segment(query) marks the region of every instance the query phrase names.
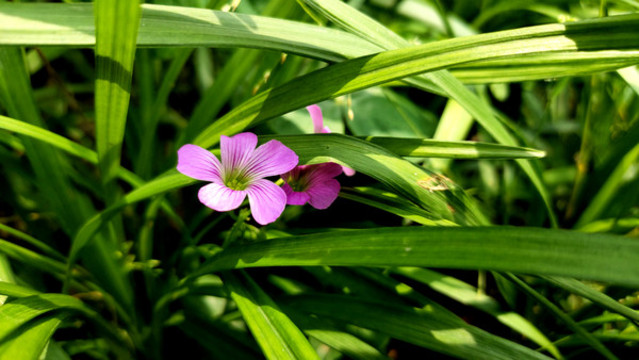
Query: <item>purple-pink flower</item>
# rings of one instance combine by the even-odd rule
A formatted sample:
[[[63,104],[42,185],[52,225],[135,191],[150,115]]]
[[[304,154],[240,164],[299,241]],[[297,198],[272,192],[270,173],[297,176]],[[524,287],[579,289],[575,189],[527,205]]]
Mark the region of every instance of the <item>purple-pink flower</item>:
[[[324,126],[323,121],[323,115],[321,109],[318,105],[314,104],[315,105],[310,105],[306,107],[306,108],[310,115],[312,120],[314,129],[314,133],[331,133],[330,129],[326,126]],[[344,166],[342,166],[343,173],[347,176],[352,176],[355,174],[355,170]]]
[[[256,148],[257,142],[257,136],[252,133],[241,133],[231,137],[222,136],[220,141],[221,155],[221,161],[209,151],[198,146],[189,144],[182,146],[178,151],[178,161],[177,170],[183,174],[196,179],[211,182],[200,189],[198,195],[199,199],[203,204],[216,211],[228,211],[238,208],[248,194],[251,211],[254,218],[259,224],[264,225],[274,222],[281,214],[285,207],[287,200],[287,196],[283,189],[272,182],[263,178],[281,174],[292,170],[298,164],[298,156],[290,149],[277,140],[272,140]]]
[[[326,209],[332,204],[339,194],[340,188],[340,183],[333,178],[342,173],[342,167],[334,163],[321,163],[323,164],[305,165],[298,166],[286,173],[281,175],[282,179],[286,182],[282,187],[287,195],[287,205],[305,205],[307,202],[316,209]]]

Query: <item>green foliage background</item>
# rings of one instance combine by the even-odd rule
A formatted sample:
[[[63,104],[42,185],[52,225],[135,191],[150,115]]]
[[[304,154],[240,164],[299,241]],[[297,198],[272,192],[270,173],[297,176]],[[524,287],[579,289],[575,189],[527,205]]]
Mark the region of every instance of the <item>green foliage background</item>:
[[[98,0],[94,4],[69,0],[62,3],[21,1],[0,2],[0,359],[140,358],[405,359],[426,357],[488,359],[634,358],[639,350],[639,179],[639,3],[632,0],[463,1],[425,0],[245,0],[241,1],[189,0],[138,1]],[[246,208],[218,214],[197,202],[197,182],[175,171],[177,148],[188,142],[217,151],[219,137],[245,131],[259,133],[261,142],[276,138],[298,153],[302,165],[332,161],[356,169],[355,177],[340,177],[341,196],[327,211],[290,205],[276,223],[258,228]],[[318,103],[333,134],[314,134],[305,106]]]

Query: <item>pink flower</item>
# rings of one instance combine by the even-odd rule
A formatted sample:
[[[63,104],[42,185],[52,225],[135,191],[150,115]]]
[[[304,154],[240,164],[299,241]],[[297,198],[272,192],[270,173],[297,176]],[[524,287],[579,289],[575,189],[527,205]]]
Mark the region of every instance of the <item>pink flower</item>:
[[[313,123],[314,129],[314,133],[329,133],[331,132],[329,128],[323,124],[323,117],[321,109],[318,105],[314,104],[306,107],[306,108],[310,115]],[[342,170],[346,176],[352,176],[355,174],[355,170],[344,166],[342,166]]]
[[[198,146],[189,144],[182,146],[178,151],[178,161],[177,170],[183,174],[196,179],[211,182],[200,189],[198,195],[200,201],[208,207],[217,211],[228,211],[238,208],[248,194],[252,215],[259,224],[264,225],[274,222],[281,214],[285,207],[287,199],[286,193],[280,187],[263,178],[278,175],[293,169],[298,164],[298,156],[290,149],[277,140],[272,140],[256,148],[257,142],[257,136],[252,133],[241,133],[231,137],[221,136],[221,162],[210,152]]]
[[[342,167],[334,163],[324,163],[313,165],[304,165],[298,166],[281,176],[286,182],[282,187],[287,196],[287,205],[305,205],[307,202],[316,209],[325,209],[329,207],[337,197],[340,190],[340,183],[333,178],[337,176],[342,172]]]

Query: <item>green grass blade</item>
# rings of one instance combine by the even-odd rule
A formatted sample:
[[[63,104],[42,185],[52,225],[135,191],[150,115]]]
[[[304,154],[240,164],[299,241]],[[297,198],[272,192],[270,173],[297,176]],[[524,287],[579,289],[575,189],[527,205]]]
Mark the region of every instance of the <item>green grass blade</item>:
[[[500,310],[500,305],[496,300],[489,296],[479,293],[478,289],[458,279],[431,270],[419,268],[408,268],[404,267],[393,269],[393,272],[426,284],[434,290],[441,293],[466,305],[476,308],[493,316],[500,322],[533,341],[551,353],[555,358],[559,359],[563,358],[556,346],[536,327],[529,320],[514,312],[509,312]]]
[[[4,284],[8,284],[9,287],[15,283],[15,276],[12,269],[8,258],[4,254],[0,254],[0,281]],[[0,295],[0,306],[4,304],[7,300],[7,296]],[[8,295],[10,294],[5,294]]]
[[[102,182],[106,187],[108,203],[112,203],[115,198],[114,190],[109,188],[117,176],[119,165],[130,96],[133,65],[140,14],[139,1],[97,0],[95,4],[95,18],[96,40],[95,54],[96,64],[95,112],[96,134],[96,143]]]
[[[158,92],[149,112],[148,118],[143,119],[142,124],[143,134],[140,139],[141,143],[137,158],[137,169],[136,173],[141,177],[145,179],[151,175],[154,169],[152,165],[155,154],[154,149],[156,138],[155,136],[149,136],[149,134],[156,134],[158,123],[163,111],[165,111],[166,103],[177,78],[194,49],[180,49],[172,60],[159,88]]]
[[[603,214],[606,208],[613,199],[618,190],[628,181],[625,177],[626,173],[634,166],[639,158],[639,145],[637,145],[625,154],[613,171],[608,177],[606,181],[596,194],[575,225],[576,228],[581,228],[585,226],[598,218]]]
[[[41,359],[42,354],[50,340],[51,337],[55,331],[62,323],[67,314],[63,313],[56,313],[49,316],[41,317],[26,324],[20,328],[20,331],[0,342],[0,360],[13,360],[17,359],[26,360],[36,360]]]
[[[577,53],[565,52],[559,52],[529,55],[503,60],[498,59],[476,62],[459,66],[451,69],[451,73],[466,84],[504,83],[546,79],[547,80],[570,76],[583,76],[620,69],[637,63],[636,58],[636,51],[612,51],[582,52]]]
[[[55,260],[22,247],[0,238],[0,253],[2,253],[9,257],[45,272],[52,274],[65,274],[66,268],[62,262]]]
[[[552,314],[563,322],[573,331],[577,334],[588,344],[596,350],[607,359],[614,360],[618,358],[613,354],[596,338],[573,320],[570,316],[566,314],[557,306],[523,281],[512,274],[505,274],[506,278],[513,282],[518,287],[541,303],[545,307],[550,310]]]
[[[330,61],[338,61],[379,51],[378,47],[357,37],[338,30],[322,28],[313,25],[271,18],[203,9],[185,7],[144,4],[142,10],[138,41],[139,47],[244,47],[277,50],[294,53]],[[92,6],[88,4],[10,4],[0,4],[0,44],[13,45],[36,46],[55,45],[77,47],[92,47],[95,43],[95,31]]]
[[[70,296],[59,294],[45,294],[19,298],[0,306],[0,343],[17,329],[23,325],[39,316],[54,310],[78,308],[83,306],[81,301]]]
[[[58,260],[65,260],[64,256],[54,249],[45,243],[33,237],[18,230],[12,228],[6,225],[0,223],[0,230],[8,233],[16,237],[21,239],[26,242],[35,247],[47,255],[52,257]]]
[[[401,156],[433,158],[462,159],[501,159],[542,158],[546,155],[544,151],[533,149],[513,146],[467,141],[447,141],[424,139],[412,138],[378,137],[367,137],[365,140],[383,147]]]
[[[327,317],[384,333],[392,337],[446,354],[460,358],[485,359],[548,359],[547,357],[523,346],[514,343],[459,321],[452,321],[447,317],[441,317],[436,310],[429,308],[420,309],[343,296],[327,295],[314,295],[294,297],[288,302],[290,306],[318,316]]]
[[[39,292],[28,288],[4,281],[0,281],[0,294],[6,295],[12,297],[25,297],[39,294]]]
[[[197,273],[202,274],[226,269],[273,266],[314,266],[323,265],[346,266],[408,266],[490,270],[591,279],[632,287],[639,285],[639,242],[621,236],[598,234],[585,234],[573,231],[532,228],[490,227],[444,227],[440,228],[420,227],[384,228],[365,230],[337,231],[277,239],[229,248],[206,263]],[[614,263],[608,259],[617,259]]]
[[[455,100],[449,99],[439,121],[435,132],[433,136],[433,140],[448,141],[456,141],[466,139],[474,122],[472,116],[460,105]],[[439,159],[430,161],[430,163],[436,170],[447,170],[451,162],[449,159]]]
[[[275,360],[288,359],[319,359],[315,351],[302,333],[259,286],[245,273],[227,274],[224,278],[231,296],[236,303],[253,335],[264,352],[266,358]]]
[[[11,131],[52,145],[65,152],[88,161],[97,165],[97,156],[95,152],[83,146],[64,137],[42,128],[42,127],[33,125],[14,119],[0,115],[0,129]]]
[[[553,284],[562,288],[567,291],[581,296],[590,300],[594,303],[634,321],[639,322],[639,312],[620,303],[614,299],[601,292],[595,290],[579,281],[574,279],[551,276],[544,276],[543,278]]]

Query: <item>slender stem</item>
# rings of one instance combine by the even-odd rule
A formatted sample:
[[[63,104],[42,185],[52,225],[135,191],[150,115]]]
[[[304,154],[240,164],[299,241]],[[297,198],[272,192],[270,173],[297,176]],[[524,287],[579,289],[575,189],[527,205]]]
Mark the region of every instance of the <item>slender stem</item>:
[[[455,35],[451,25],[450,24],[446,11],[441,2],[441,0],[437,0],[433,1],[435,2],[438,11],[444,25],[447,36],[454,39]]]

